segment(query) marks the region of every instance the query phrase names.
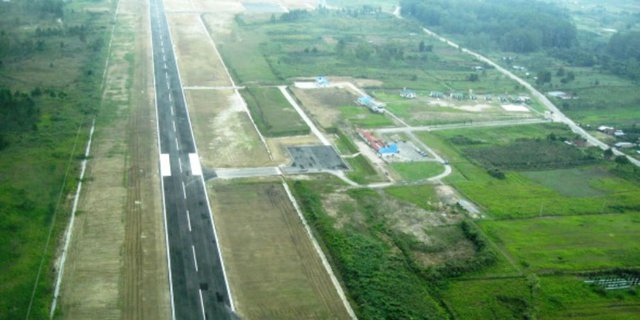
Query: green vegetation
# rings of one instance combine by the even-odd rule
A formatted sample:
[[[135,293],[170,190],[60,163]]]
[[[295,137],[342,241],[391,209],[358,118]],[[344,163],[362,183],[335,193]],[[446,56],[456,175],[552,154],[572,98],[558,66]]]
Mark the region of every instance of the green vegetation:
[[[76,161],[82,157],[88,125],[100,106],[100,83],[108,38],[106,32],[111,16],[108,3],[92,1],[63,2],[45,0],[41,1],[16,1],[0,3],[0,120],[0,235],[0,281],[3,285],[0,291],[0,318],[18,319],[25,318],[35,283],[37,289],[30,317],[34,319],[48,318],[53,276],[51,265],[55,247],[68,216],[66,195],[75,188],[77,172]],[[36,285],[36,274],[43,258],[44,265],[40,279]],[[50,228],[53,232],[49,246],[44,250]],[[85,10],[88,5],[105,10]],[[58,23],[63,17],[64,24]]]
[[[310,132],[308,127],[278,89],[271,87],[264,88],[250,87],[240,91],[245,100],[255,122],[259,129],[265,136],[274,137],[308,134]]]
[[[429,145],[445,156],[454,167],[454,173],[445,179],[467,197],[486,209],[488,214],[496,218],[507,218],[528,217],[542,215],[563,215],[637,211],[640,206],[640,199],[634,195],[640,192],[640,187],[637,183],[621,178],[606,165],[601,163],[591,169],[573,172],[583,174],[587,177],[575,178],[566,182],[580,184],[585,180],[589,180],[589,188],[600,191],[604,195],[582,196],[572,197],[566,196],[566,192],[540,178],[548,175],[547,181],[551,179],[554,171],[538,171],[534,176],[526,172],[504,171],[504,178],[498,178],[490,174],[489,168],[484,168],[473,162],[460,150],[470,145],[474,147],[509,145],[515,141],[507,139],[508,135],[494,142],[490,139],[484,140],[484,137],[490,137],[497,133],[486,133],[494,130],[516,131],[523,130],[520,134],[526,134],[532,137],[544,133],[545,126],[533,126],[527,129],[485,128],[444,131],[435,134],[422,133],[418,136]],[[456,145],[447,144],[446,141],[456,141]],[[574,188],[574,185],[566,185],[566,189]],[[594,169],[598,174],[593,176]],[[469,136],[474,138],[459,138]]]
[[[565,167],[588,164],[592,164],[597,161],[595,157],[573,146],[570,146],[560,141],[542,140],[518,140],[508,145],[467,148],[463,149],[465,154],[488,168],[511,169],[525,169],[530,170]]]
[[[491,0],[480,2],[468,0],[431,0],[427,2],[415,0],[402,0],[400,3],[403,15],[414,17],[428,26],[438,28],[450,33],[480,38],[485,42],[484,46],[498,47],[504,51],[521,52],[529,52],[551,48],[569,48],[576,42],[576,29],[568,16],[555,5],[539,1],[513,0],[509,1],[499,0]]]
[[[346,155],[349,155],[357,153],[359,151],[357,147],[350,139],[342,130],[337,130],[336,134],[337,136],[336,142],[336,146],[339,152]]]
[[[510,254],[522,265],[536,271],[545,270],[565,270],[569,271],[584,270],[593,270],[620,267],[634,267],[640,265],[640,257],[637,253],[638,247],[634,239],[640,231],[640,217],[637,213],[577,216],[538,218],[515,220],[493,221],[489,220],[480,222],[480,226],[497,242],[506,248]]]
[[[297,181],[293,183],[293,190],[307,218],[319,234],[330,253],[336,268],[348,290],[348,295],[355,303],[355,309],[360,319],[441,319],[446,317],[445,312],[430,292],[424,279],[413,271],[404,254],[397,248],[400,238],[383,229],[384,223],[383,215],[377,214],[374,205],[368,204],[375,196],[375,192],[368,190],[356,190],[348,193],[359,203],[358,207],[364,216],[363,226],[346,225],[339,229],[334,228],[334,219],[326,214],[320,198],[311,182]]]
[[[391,168],[399,174],[404,180],[411,181],[416,181],[426,179],[438,175],[444,171],[444,167],[440,163],[431,161],[426,162],[397,162],[391,163]]]
[[[439,200],[437,195],[435,191],[431,185],[417,185],[406,187],[405,186],[399,187],[389,187],[384,189],[385,193],[398,199],[404,201],[414,204],[426,210],[430,210],[435,209],[434,206]]]
[[[529,315],[533,314],[533,307],[530,302],[530,297],[525,280],[521,278],[515,279],[493,280],[474,280],[456,281],[452,283],[443,295],[444,299],[448,301],[453,313],[460,319],[519,319],[526,318],[525,314]]]
[[[352,158],[345,158],[351,169],[347,174],[350,179],[358,183],[364,184],[372,182],[378,182],[382,179],[376,170],[375,170],[366,158],[362,154]]]
[[[579,168],[562,169],[539,171],[534,171],[522,172],[525,176],[546,187],[554,190],[563,195],[570,197],[594,197],[606,195],[609,191],[596,188],[597,183],[601,179],[605,179],[611,175],[603,167],[581,167]]]
[[[358,106],[343,106],[339,108],[342,119],[348,120],[349,122],[358,127],[369,128],[391,126],[395,123],[388,117],[382,114],[374,113],[368,109],[364,107]]]

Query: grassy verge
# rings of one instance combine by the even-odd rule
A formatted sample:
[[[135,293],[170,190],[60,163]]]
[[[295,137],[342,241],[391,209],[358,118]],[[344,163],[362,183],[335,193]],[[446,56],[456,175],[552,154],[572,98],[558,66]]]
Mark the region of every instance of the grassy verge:
[[[277,137],[293,135],[304,135],[310,132],[308,127],[278,89],[270,87],[266,88],[250,87],[240,91],[248,106],[253,118],[261,132],[266,136],[271,137]]]
[[[358,183],[363,184],[373,182],[377,182],[381,181],[381,178],[377,171],[375,170],[366,158],[362,155],[359,155],[353,158],[345,158],[352,170],[347,173],[347,176],[352,180]]]

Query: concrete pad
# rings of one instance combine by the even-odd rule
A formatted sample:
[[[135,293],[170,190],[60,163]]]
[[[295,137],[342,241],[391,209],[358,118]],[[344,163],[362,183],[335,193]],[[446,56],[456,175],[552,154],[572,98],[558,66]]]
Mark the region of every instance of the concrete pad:
[[[507,111],[512,112],[530,112],[530,110],[525,106],[521,105],[505,104],[506,105],[501,105],[502,108]]]

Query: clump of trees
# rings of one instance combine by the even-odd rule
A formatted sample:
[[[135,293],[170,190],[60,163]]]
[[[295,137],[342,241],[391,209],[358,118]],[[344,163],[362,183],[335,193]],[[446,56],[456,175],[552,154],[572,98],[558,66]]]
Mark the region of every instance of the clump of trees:
[[[519,52],[531,52],[548,48],[571,48],[577,41],[577,33],[576,28],[568,16],[558,7],[549,3],[543,2],[520,0],[488,0],[484,1],[466,0],[401,0],[402,15],[414,17],[428,26],[440,29],[444,32],[485,39],[492,42],[491,45],[506,51]]]

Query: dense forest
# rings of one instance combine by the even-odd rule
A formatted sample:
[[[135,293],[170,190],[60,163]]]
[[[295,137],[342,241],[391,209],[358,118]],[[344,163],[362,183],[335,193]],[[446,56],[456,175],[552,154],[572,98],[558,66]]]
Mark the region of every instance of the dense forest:
[[[602,40],[584,32],[578,32],[570,16],[562,9],[554,4],[538,1],[514,0],[401,0],[402,14],[416,19],[421,23],[437,31],[455,35],[466,45],[477,49],[496,50],[519,53],[527,53],[545,51],[551,56],[561,59],[574,66],[599,67],[620,76],[640,81],[640,32],[620,31],[607,40]]]

